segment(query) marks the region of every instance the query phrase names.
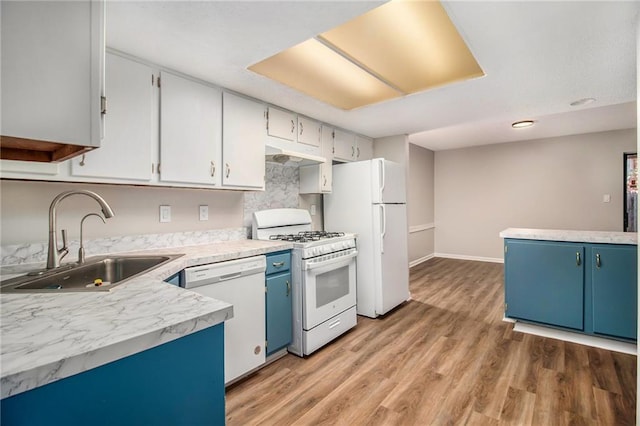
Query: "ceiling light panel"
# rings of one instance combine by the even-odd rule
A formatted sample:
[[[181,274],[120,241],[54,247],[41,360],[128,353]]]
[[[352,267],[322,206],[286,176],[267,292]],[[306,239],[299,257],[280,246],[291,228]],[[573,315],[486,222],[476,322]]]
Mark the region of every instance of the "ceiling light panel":
[[[351,62],[314,39],[310,39],[249,67],[250,70],[268,77],[334,106],[347,110],[401,96],[401,94]]]
[[[358,64],[405,93],[413,93],[457,81],[485,75],[440,3],[436,1],[402,1],[394,0],[368,12],[340,26],[321,34],[319,38],[331,45]]]

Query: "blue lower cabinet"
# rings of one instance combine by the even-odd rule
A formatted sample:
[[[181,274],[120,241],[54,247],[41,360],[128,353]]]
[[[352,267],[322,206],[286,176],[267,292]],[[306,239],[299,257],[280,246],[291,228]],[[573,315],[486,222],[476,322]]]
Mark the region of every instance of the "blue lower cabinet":
[[[581,244],[567,243],[556,243],[518,240],[507,242],[505,257],[505,290],[506,316],[580,330],[584,329],[584,248]]]
[[[632,339],[637,339],[637,246],[592,245],[591,262],[592,298],[593,312],[593,331],[596,333]]]
[[[629,340],[637,340],[637,246],[609,244],[576,243],[506,239],[505,244],[505,316],[512,318],[579,331],[590,334]]]
[[[267,341],[266,350],[266,355],[268,356],[288,346],[292,340],[292,283],[290,267],[291,257],[290,251],[272,253],[267,255],[266,288],[266,337]]]
[[[224,324],[217,325],[125,358],[2,400],[0,419],[3,425],[225,425],[224,364]]]

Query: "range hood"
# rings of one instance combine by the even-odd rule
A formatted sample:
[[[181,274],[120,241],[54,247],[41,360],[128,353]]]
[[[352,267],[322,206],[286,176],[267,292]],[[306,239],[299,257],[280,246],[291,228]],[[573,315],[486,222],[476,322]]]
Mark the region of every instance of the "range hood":
[[[309,154],[290,150],[274,146],[267,145],[265,147],[265,157],[267,162],[277,163],[289,166],[297,166],[316,165],[327,161],[324,157]]]

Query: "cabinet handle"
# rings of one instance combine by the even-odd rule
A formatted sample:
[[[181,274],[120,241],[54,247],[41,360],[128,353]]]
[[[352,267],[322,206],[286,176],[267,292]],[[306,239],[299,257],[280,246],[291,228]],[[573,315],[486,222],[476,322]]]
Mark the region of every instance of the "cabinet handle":
[[[299,123],[300,131],[300,135],[304,134],[303,133],[303,123],[301,122]]]
[[[596,267],[599,268],[601,267],[601,259],[600,254],[596,254]]]
[[[360,150],[358,146],[357,151],[357,158],[361,157],[360,156]]]
[[[285,262],[283,261],[279,261],[281,262],[274,262],[273,261],[272,266],[278,268],[284,266]]]
[[[353,158],[355,154],[355,147],[352,146],[352,152],[351,157]]]
[[[579,266],[581,265],[581,257],[579,252],[577,252],[576,255],[576,265]]]
[[[230,167],[228,163],[226,163],[226,178],[229,178],[230,172]]]
[[[85,154],[83,154],[79,163],[80,166],[85,166]]]
[[[326,176],[323,176],[323,186],[326,186],[327,182],[327,180]]]
[[[291,285],[289,280],[287,280],[286,283],[287,289],[286,296],[288,297],[290,294],[291,289]]]
[[[211,177],[214,177],[216,168],[215,169],[215,164],[212,160],[211,162],[211,166],[210,171]]]
[[[101,102],[101,114],[104,115],[107,113],[107,99],[105,96],[101,96],[100,100]]]
[[[291,133],[294,134],[295,132],[295,124],[294,120],[291,120]]]

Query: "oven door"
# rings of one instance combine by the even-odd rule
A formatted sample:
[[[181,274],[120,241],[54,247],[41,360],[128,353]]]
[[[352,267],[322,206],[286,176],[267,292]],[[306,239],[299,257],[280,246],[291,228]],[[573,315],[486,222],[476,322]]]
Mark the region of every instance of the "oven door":
[[[303,311],[303,329],[309,330],[336,315],[356,305],[356,263],[357,249],[351,249],[343,252],[329,254],[315,258],[303,260],[302,282],[304,304]]]

